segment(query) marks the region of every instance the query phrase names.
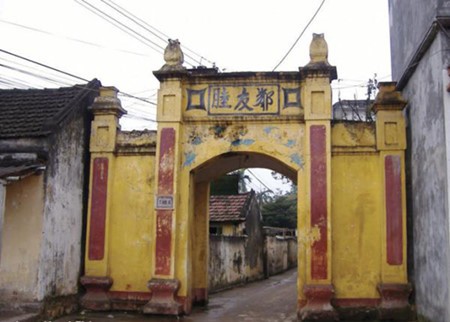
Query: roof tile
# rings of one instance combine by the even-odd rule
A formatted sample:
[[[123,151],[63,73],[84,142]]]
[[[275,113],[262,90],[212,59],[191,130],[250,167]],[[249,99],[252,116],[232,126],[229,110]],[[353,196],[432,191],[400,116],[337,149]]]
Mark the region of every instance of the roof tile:
[[[13,138],[43,136],[50,134],[51,130],[47,125],[53,121],[56,117],[66,109],[70,109],[75,102],[100,86],[100,82],[95,79],[87,84],[51,89],[4,89],[0,90],[0,138]]]
[[[232,195],[214,195],[210,197],[210,208],[209,206],[210,221],[240,221],[245,220],[246,209],[253,193],[244,193],[246,194]]]

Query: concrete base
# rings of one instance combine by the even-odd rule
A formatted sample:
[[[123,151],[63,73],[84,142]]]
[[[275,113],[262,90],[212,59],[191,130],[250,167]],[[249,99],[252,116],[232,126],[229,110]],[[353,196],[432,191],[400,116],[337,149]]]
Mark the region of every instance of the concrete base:
[[[148,282],[148,287],[152,294],[151,300],[143,307],[143,314],[179,315],[183,313],[183,305],[176,300],[176,294],[180,286],[180,282],[176,279],[153,279]]]
[[[80,282],[86,290],[86,294],[81,298],[80,303],[82,307],[87,309],[94,310],[111,310],[111,304],[110,299],[107,293],[114,281],[109,277],[100,277],[84,276],[80,278]]]
[[[412,289],[411,284],[379,284],[377,288],[381,296],[381,301],[379,307],[379,318],[383,320],[405,321],[409,321],[413,316],[413,311],[411,306],[409,303],[409,297],[411,293]]]
[[[299,321],[338,321],[338,314],[334,308],[331,304],[331,300],[334,295],[334,289],[332,285],[305,285],[303,290],[306,298],[306,305],[299,309],[298,316]]]

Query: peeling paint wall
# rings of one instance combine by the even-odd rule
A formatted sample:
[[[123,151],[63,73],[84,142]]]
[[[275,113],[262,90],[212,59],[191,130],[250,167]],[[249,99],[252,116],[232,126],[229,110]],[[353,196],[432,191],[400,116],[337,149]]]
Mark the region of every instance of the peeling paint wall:
[[[264,278],[264,271],[262,261],[258,267],[253,267],[249,271],[250,265],[249,259],[246,255],[247,242],[248,238],[244,236],[221,236],[211,235],[209,245],[210,250],[209,271],[209,291],[215,291],[229,287],[233,285],[244,283],[250,281]],[[263,249],[262,243],[258,249],[251,249],[258,253]]]
[[[438,55],[432,54],[449,47],[450,43],[441,33],[433,44],[403,91],[403,95],[409,102],[407,109],[409,123],[407,131],[409,138],[408,163],[407,167],[410,174],[409,186],[410,190],[409,201],[412,224],[410,231],[410,239],[413,251],[412,276],[415,287],[415,298],[418,312],[433,321],[450,321],[450,278],[448,273],[442,273],[450,271],[449,209],[447,178],[449,174],[446,163],[446,147],[445,129],[444,116],[442,90],[442,72],[450,61],[448,54]]]
[[[267,271],[268,276],[276,275],[289,269],[297,266],[297,242],[296,238],[292,237],[270,236],[266,236],[265,240],[266,246],[267,255],[266,259]]]
[[[445,71],[450,63],[450,41],[446,35],[449,31],[443,31],[438,24],[432,34],[427,34],[438,17],[448,19],[450,12],[450,1],[446,0],[415,1],[406,2],[390,0],[389,5],[391,24],[391,49],[393,80],[399,80],[415,52],[420,54],[412,67],[416,68],[402,90],[402,94],[408,102],[406,109],[408,146],[406,157],[408,200],[408,209],[409,275],[414,287],[414,298],[418,315],[431,321],[450,321],[450,272],[449,189],[448,147],[449,143],[448,131],[450,124],[444,120],[448,107],[444,103],[450,94],[446,90],[448,79]],[[429,48],[420,48],[425,43],[429,44]]]
[[[154,156],[121,156],[116,159],[115,166],[119,171],[115,172],[113,185],[110,224],[110,242],[109,251],[110,275],[114,282],[111,291],[123,291],[148,292],[147,283],[151,274],[153,259],[151,246],[154,242],[153,223],[154,166]]]
[[[335,290],[339,297],[356,298],[378,298],[377,284],[381,282],[380,270],[382,254],[381,217],[383,213],[382,202],[382,186],[381,178],[377,175],[380,171],[378,154],[369,154],[363,155],[341,154],[332,156],[332,196],[332,204],[333,214],[332,218],[333,232],[333,273]]]
[[[84,159],[87,148],[85,138],[85,130],[84,121],[82,115],[78,115],[58,133],[54,137],[46,174],[46,179],[45,201],[43,221],[43,238],[40,256],[40,264],[38,276],[38,299],[42,301],[45,297],[78,294],[78,281],[80,269],[80,262],[82,255],[81,244],[83,212],[83,191],[85,186],[84,177]]]
[[[264,278],[264,239],[261,221],[261,216],[258,204],[256,199],[252,198],[251,203],[248,207],[245,224],[241,224],[246,229],[246,236],[242,236],[210,235],[209,242],[209,290],[212,291],[232,286],[233,285]]]
[[[22,302],[33,302],[37,300],[38,296],[38,274],[40,263],[40,249],[43,242],[42,225],[43,220],[42,215],[44,203],[44,175],[30,176],[20,181],[9,184],[6,189],[5,216],[4,215],[3,236],[0,263],[0,303],[12,305]]]

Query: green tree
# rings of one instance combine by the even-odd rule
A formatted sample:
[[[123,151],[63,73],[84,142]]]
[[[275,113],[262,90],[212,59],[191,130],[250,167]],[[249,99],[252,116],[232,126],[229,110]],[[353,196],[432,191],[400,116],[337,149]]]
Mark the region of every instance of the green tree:
[[[266,226],[295,229],[297,226],[297,193],[289,193],[281,196],[276,196],[273,200],[262,205],[262,209],[261,210],[263,218],[263,224]]]

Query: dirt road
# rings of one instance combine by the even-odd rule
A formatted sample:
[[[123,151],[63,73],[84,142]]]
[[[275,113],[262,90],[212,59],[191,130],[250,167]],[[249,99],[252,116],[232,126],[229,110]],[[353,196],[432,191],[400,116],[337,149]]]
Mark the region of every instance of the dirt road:
[[[80,321],[93,322],[154,322],[158,321],[165,322],[173,321],[188,322],[227,322],[246,321],[255,322],[259,321],[264,322],[282,322],[296,321],[296,269],[295,269],[259,282],[251,283],[251,284],[211,295],[208,306],[204,308],[196,307],[191,315],[177,318],[175,317],[164,317],[146,316],[139,314],[133,314],[117,312],[112,312],[100,314],[96,313],[87,313],[74,315],[56,320],[56,322],[76,322]]]

